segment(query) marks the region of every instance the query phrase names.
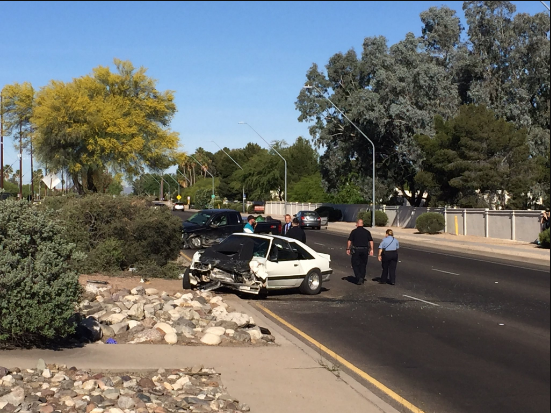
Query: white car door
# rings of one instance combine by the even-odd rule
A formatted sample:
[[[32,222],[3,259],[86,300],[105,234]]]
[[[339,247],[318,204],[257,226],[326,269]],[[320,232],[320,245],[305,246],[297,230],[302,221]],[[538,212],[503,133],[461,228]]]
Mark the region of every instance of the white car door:
[[[266,270],[268,274],[268,289],[286,288],[290,288],[299,286],[304,278],[305,274],[303,271],[301,263],[296,252],[291,247],[288,241],[280,239],[274,238],[266,266]]]

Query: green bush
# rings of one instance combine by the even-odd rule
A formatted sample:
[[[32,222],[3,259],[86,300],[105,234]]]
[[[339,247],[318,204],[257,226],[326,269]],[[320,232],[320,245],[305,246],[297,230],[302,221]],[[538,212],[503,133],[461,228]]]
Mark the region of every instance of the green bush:
[[[321,218],[322,217],[327,217],[329,222],[333,222],[340,221],[342,218],[342,211],[338,209],[336,209],[330,206],[324,206],[320,207],[315,210]]]
[[[255,212],[255,206],[251,204],[247,208],[247,213],[250,214],[254,214]]]
[[[41,210],[28,203],[14,200],[0,201],[0,339],[18,342],[29,341],[41,338],[63,337],[74,332],[74,325],[68,322],[73,313],[82,293],[75,267],[84,259],[84,255],[77,252],[75,244],[69,242],[65,236],[65,231],[56,213],[50,210]]]
[[[100,194],[83,197],[66,197],[61,205],[58,200],[55,201],[58,215],[65,224],[65,233],[68,239],[76,244],[78,249],[86,253],[90,258],[82,269],[85,272],[90,273],[107,271],[124,270],[142,263],[154,263],[160,267],[177,258],[181,245],[181,220],[172,214],[168,208],[151,209],[151,201],[143,198],[131,197],[114,197]],[[45,202],[43,207],[48,208],[51,202]]]
[[[540,233],[539,236],[540,247],[550,249],[550,243],[551,245],[550,238],[550,229],[548,228]]]
[[[387,215],[385,212],[376,210],[375,213],[375,225],[381,227],[385,226],[387,225],[389,220]],[[363,219],[364,224],[364,228],[366,226],[371,226],[372,224],[372,213],[371,211],[368,211],[364,212],[360,212],[358,215],[358,219]]]
[[[422,213],[417,219],[416,222],[416,228],[419,232],[424,233],[433,234],[438,233],[445,229],[445,220],[443,215],[439,213],[433,212]]]
[[[232,204],[228,204],[224,205],[224,208],[231,209],[241,213],[243,212],[243,208],[242,204],[238,203],[230,203]]]

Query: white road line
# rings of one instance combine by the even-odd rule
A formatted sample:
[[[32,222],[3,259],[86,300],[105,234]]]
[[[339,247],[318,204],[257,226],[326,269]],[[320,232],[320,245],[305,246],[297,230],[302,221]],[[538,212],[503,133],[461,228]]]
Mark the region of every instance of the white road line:
[[[413,299],[419,301],[435,306],[439,306],[440,305],[430,302],[414,297],[406,295],[402,295],[405,297]]]
[[[318,243],[315,242],[314,244],[322,246],[326,246],[324,244]]]
[[[454,275],[461,275],[456,273],[446,271],[433,268],[432,270],[435,271],[444,273]]]

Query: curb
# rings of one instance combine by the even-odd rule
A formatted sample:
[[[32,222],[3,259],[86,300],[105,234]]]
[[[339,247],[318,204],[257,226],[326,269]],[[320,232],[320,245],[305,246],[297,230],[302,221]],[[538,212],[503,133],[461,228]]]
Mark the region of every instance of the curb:
[[[310,346],[299,339],[294,335],[286,330],[277,323],[246,300],[242,299],[235,295],[230,295],[225,297],[226,302],[234,307],[235,310],[243,312],[253,317],[256,324],[268,328],[276,338],[276,344],[278,343],[277,336],[281,336],[293,345],[299,348],[306,356],[317,362],[326,359],[322,352],[317,352]],[[343,371],[339,371],[339,377],[327,370],[325,374],[330,374],[333,381],[336,378],[346,384],[352,389],[359,394],[369,403],[379,411],[383,413],[400,413],[398,410],[379,397],[350,375]],[[329,364],[334,364],[329,360]]]

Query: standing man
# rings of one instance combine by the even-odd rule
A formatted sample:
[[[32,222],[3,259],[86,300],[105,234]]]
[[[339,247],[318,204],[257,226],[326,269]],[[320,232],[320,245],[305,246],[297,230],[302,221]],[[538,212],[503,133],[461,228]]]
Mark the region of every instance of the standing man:
[[[364,228],[363,220],[359,219],[356,223],[356,228],[350,234],[347,245],[347,255],[351,255],[351,262],[357,285],[362,285],[365,281],[367,262],[368,264],[368,255],[373,256],[374,245],[372,236],[369,230]]]
[[[306,236],[305,232],[300,226],[299,220],[297,218],[293,218],[292,223],[291,229],[287,232],[286,237],[292,238],[302,242],[306,245]]]
[[[285,223],[282,227],[281,235],[283,236],[287,236],[287,233],[290,229],[292,225],[292,221],[291,216],[290,214],[286,214],[285,217]]]
[[[248,233],[254,233],[254,228],[256,225],[256,221],[254,216],[253,215],[249,215],[247,219],[248,222],[247,223],[244,227],[243,232]]]

